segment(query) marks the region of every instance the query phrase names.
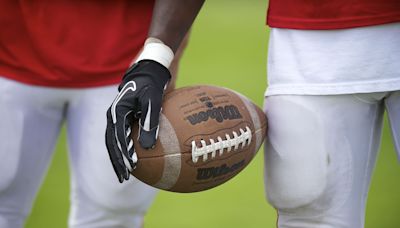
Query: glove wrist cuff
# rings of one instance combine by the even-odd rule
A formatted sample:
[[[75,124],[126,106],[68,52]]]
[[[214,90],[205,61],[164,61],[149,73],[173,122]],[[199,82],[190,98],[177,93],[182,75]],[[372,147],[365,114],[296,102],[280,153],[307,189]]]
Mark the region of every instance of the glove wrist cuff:
[[[157,62],[161,64],[168,69],[170,65],[174,58],[174,54],[170,47],[169,47],[163,43],[159,40],[154,38],[148,38],[144,46],[143,50],[135,61],[136,63],[142,60],[152,60]],[[157,42],[154,41],[156,40]]]

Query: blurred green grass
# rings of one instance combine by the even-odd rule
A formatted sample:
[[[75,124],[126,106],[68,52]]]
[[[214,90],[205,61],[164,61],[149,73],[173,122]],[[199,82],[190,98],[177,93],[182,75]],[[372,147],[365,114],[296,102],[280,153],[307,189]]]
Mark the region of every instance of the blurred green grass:
[[[266,2],[254,0],[250,1],[233,1],[219,0],[206,3],[192,30],[189,45],[184,54],[177,86],[196,84],[212,84],[231,88],[245,95],[261,106],[263,99],[263,94],[266,84],[266,60],[268,32],[265,23]],[[180,194],[165,192],[160,192],[146,217],[145,224],[147,228],[169,228],[184,227],[197,228],[244,227],[248,228],[269,227],[275,227],[276,219],[276,212],[265,200],[263,187],[262,164],[263,156],[261,150],[252,163],[239,175],[227,183],[217,188],[205,192],[190,194]],[[366,228],[390,228],[399,227],[400,221],[399,213],[400,197],[400,168],[392,144],[389,130],[385,121],[381,152],[377,164],[377,168],[374,174],[367,205]],[[28,220],[26,228],[34,228],[66,227],[69,206],[69,176],[65,132],[63,131],[60,137],[54,158],[46,179],[37,198],[31,215]]]

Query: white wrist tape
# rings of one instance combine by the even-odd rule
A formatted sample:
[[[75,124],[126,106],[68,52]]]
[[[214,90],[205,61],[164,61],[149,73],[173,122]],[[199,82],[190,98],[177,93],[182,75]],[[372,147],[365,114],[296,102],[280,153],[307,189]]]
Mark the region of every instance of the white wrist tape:
[[[170,65],[173,60],[174,56],[174,54],[172,50],[166,45],[160,41],[160,42],[151,42],[146,41],[143,50],[140,54],[136,60],[136,62],[147,59],[148,60],[153,60],[160,63],[161,64],[167,68],[169,68]],[[153,38],[149,38],[148,40],[152,39]]]

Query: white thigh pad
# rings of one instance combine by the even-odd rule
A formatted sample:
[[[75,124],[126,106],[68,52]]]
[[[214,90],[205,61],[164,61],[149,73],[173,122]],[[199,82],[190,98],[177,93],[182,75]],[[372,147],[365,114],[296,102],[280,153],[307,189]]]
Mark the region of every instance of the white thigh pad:
[[[266,98],[265,109],[268,119],[269,126],[268,135],[265,146],[265,179],[267,195],[270,201],[278,210],[279,216],[278,227],[363,227],[364,215],[367,192],[379,145],[381,134],[383,118],[383,107],[381,94],[371,94],[355,95],[350,95],[315,96],[287,95],[271,96]]]
[[[289,209],[296,208],[310,204],[323,194],[327,184],[327,177],[329,157],[324,144],[324,124],[318,113],[308,108],[306,103],[296,102],[296,100],[272,96],[267,99],[265,107],[269,125],[268,134],[268,138],[265,145],[265,180],[267,195],[268,199],[272,205],[279,209]]]

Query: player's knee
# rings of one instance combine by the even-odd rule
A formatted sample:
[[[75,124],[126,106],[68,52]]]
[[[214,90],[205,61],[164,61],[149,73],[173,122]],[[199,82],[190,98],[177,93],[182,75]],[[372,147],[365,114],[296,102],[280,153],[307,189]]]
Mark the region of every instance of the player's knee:
[[[267,171],[267,177],[266,189],[269,202],[275,207],[279,209],[289,209],[304,206],[310,204],[323,194],[327,184],[327,167],[323,165],[311,164],[314,162],[293,162],[287,161],[276,164],[275,165],[272,170]]]
[[[328,166],[324,153],[320,153],[321,156],[304,153],[303,159],[301,159],[296,156],[291,156],[284,158],[270,155],[265,159],[271,159],[266,164],[266,190],[268,199],[271,204],[278,209],[293,209],[311,204],[319,198],[323,194],[326,189],[328,178]]]
[[[324,186],[323,181],[318,181],[322,185],[314,184],[303,184],[295,185],[297,184],[288,185],[283,187],[275,188],[276,187],[271,188],[267,188],[267,194],[268,200],[275,208],[280,209],[293,209],[305,206],[311,204],[319,198],[323,193],[325,185]]]
[[[122,184],[110,182],[108,185],[102,183],[101,187],[94,188],[84,184],[72,192],[71,212],[69,220],[70,227],[79,228],[88,227],[141,227],[142,220],[153,200],[156,194],[156,190],[137,181],[135,182],[131,180]]]
[[[0,176],[0,194],[2,191],[6,191],[13,182],[15,180],[16,172],[12,167],[10,172],[0,172],[3,173]],[[0,170],[1,171],[1,167]]]
[[[130,212],[134,211],[137,212],[141,212],[146,211],[152,202],[157,192],[157,190],[146,185],[142,183],[140,183],[136,180],[137,181],[130,181],[126,183],[122,184],[116,184],[103,185],[102,188],[95,191],[86,192],[87,197],[83,197],[92,205],[96,205],[100,208],[111,211]]]

